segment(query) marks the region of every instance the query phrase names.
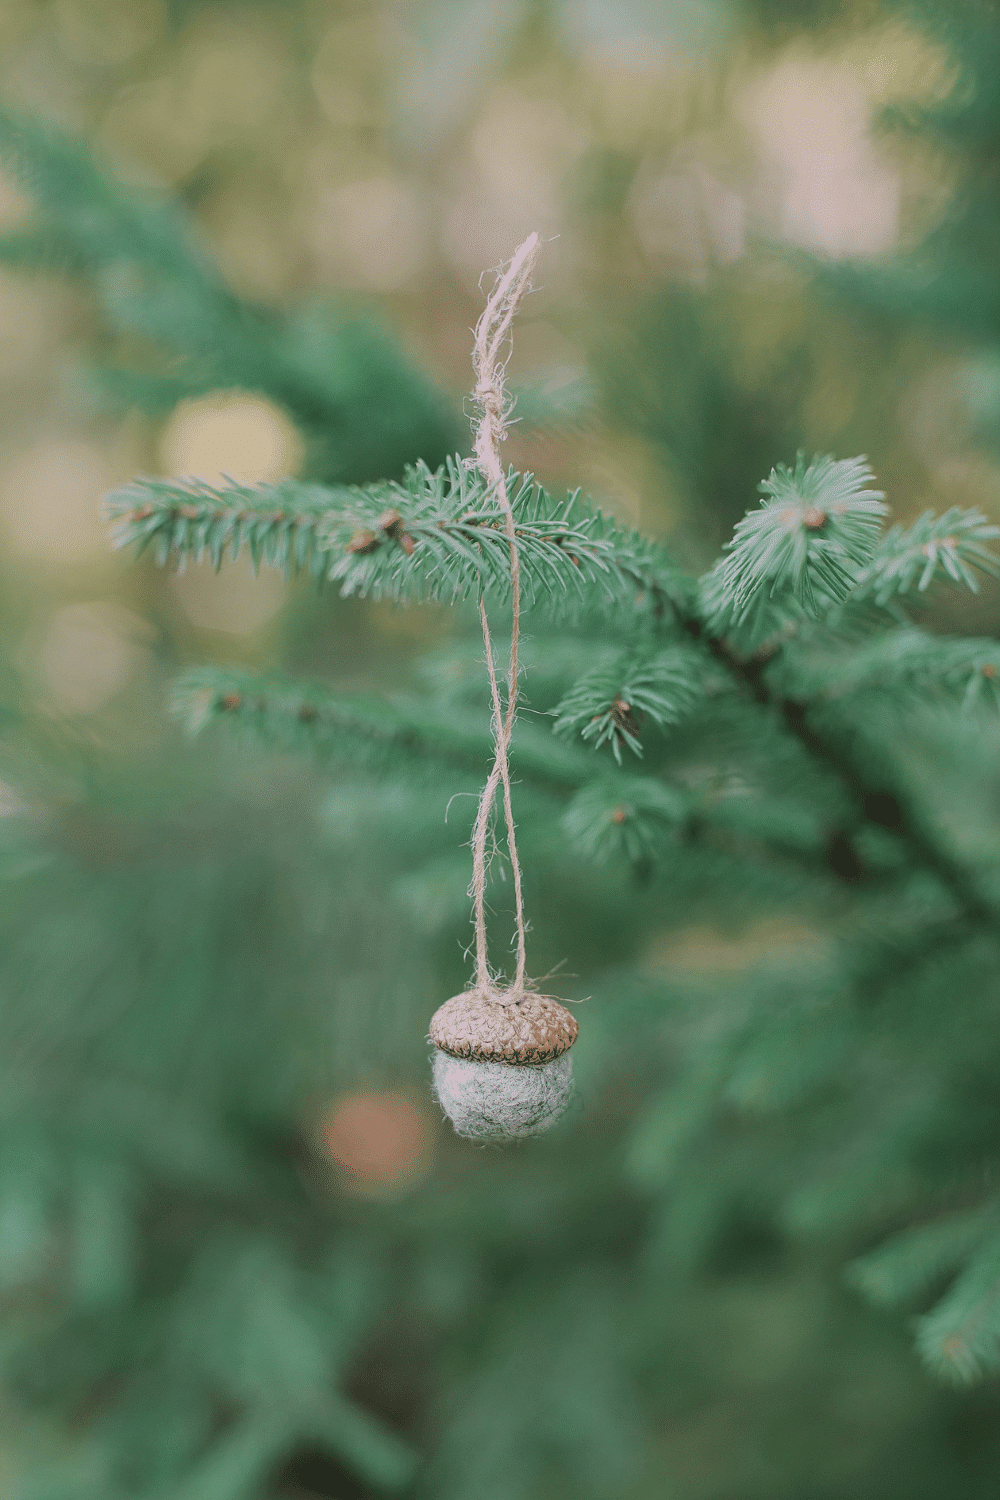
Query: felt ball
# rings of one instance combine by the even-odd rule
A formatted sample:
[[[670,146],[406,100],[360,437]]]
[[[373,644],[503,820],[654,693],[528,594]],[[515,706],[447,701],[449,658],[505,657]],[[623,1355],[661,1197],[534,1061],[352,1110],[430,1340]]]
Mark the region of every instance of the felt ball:
[[[477,1140],[510,1141],[536,1135],[548,1129],[564,1112],[572,1094],[573,1073],[571,1057],[566,1053],[546,1063],[513,1065],[509,1063],[455,1057],[438,1049],[433,1056],[433,1081],[436,1096],[458,1135]]]

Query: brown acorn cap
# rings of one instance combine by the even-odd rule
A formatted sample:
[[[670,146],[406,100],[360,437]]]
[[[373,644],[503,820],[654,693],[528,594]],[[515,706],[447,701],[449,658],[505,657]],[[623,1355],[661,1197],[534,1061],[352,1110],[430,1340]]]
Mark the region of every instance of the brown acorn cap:
[[[526,992],[514,1000],[499,994],[492,996],[474,988],[450,999],[433,1014],[429,1029],[430,1040],[442,1051],[454,1057],[519,1065],[538,1065],[556,1059],[569,1049],[577,1038],[578,1026],[574,1016],[561,1004],[552,998]]]

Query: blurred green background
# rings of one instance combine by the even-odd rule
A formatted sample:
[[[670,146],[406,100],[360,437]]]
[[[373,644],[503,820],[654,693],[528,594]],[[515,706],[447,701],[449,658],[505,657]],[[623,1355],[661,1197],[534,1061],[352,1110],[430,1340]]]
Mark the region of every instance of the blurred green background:
[[[432,1008],[464,983],[466,829],[419,780],[385,783],[219,742],[191,747],[167,709],[170,682],[186,664],[281,665],[355,691],[423,693],[469,625],[462,613],[344,601],[243,565],[173,574],[111,551],[99,499],[134,474],[367,480],[469,446],[465,404],[481,276],[535,228],[545,240],[537,288],[520,314],[509,378],[520,402],[505,457],[554,488],[572,487],[706,568],[773,464],[806,450],[868,454],[897,519],[969,504],[1000,521],[1000,391],[989,91],[970,95],[968,67],[997,56],[993,6],[957,5],[946,19],[902,6],[768,0],[400,0],[396,3],[7,0],[0,12],[0,101],[12,121],[41,120],[87,145],[123,187],[101,204],[70,172],[42,192],[55,250],[31,239],[35,200],[22,174],[0,177],[0,654],[6,869],[0,1076],[0,1274],[7,1381],[0,1451],[6,1493],[45,1496],[362,1496],[409,1484],[404,1440],[423,1456],[418,1493],[483,1500],[677,1496],[681,1500],[993,1496],[1000,1453],[995,1385],[962,1394],[935,1386],[917,1364],[902,1321],[872,1314],[842,1285],[841,1268],[869,1231],[776,1227],[767,1194],[786,1171],[783,1119],[725,1123],[661,1197],[620,1167],[629,1125],[678,1044],[663,1030],[655,1059],[631,1035],[636,998],[582,1016],[580,1112],[553,1139],[503,1156],[456,1141],[428,1096],[423,1031]],[[824,933],[794,909],[739,919],[711,887],[670,897],[578,871],[566,857],[534,882],[535,969],[566,965],[565,994],[614,996],[618,965],[660,987],[707,996],[698,1026],[712,1030],[732,980],[765,959],[790,972],[822,962]],[[204,288],[166,266],[160,302],[130,278],[128,206],[162,190],[190,217]],[[328,1360],[353,1406],[309,1436],[269,1433],[261,1413],[324,1379]],[[1000,594],[937,603],[935,625],[996,635]],[[327,1279],[310,1304],[289,1267],[317,1252]],[[221,1431],[232,1445],[214,1467],[175,1477]],[[953,100],[972,111],[968,137],[947,124]]]

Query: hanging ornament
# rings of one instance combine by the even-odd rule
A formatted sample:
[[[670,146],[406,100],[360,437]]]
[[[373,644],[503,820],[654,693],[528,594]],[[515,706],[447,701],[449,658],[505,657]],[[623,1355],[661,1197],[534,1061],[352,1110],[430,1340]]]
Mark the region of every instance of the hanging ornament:
[[[480,597],[479,607],[491,693],[495,759],[481,797],[473,832],[473,895],[476,942],[476,977],[470,989],[442,1004],[431,1020],[429,1034],[434,1045],[433,1076],[437,1098],[459,1134],[473,1139],[512,1140],[544,1132],[564,1112],[572,1092],[572,1061],[568,1053],[577,1035],[577,1022],[557,1000],[537,994],[526,976],[525,933],[521,872],[517,854],[508,754],[516,716],[519,676],[519,624],[521,584],[515,524],[499,453],[510,409],[503,392],[504,350],[518,305],[530,286],[530,276],[539,247],[538,235],[532,233],[499,276],[476,329],[473,361],[476,378],[474,397],[479,409],[474,446],[476,467],[490,485],[510,546],[512,623],[505,705],[501,701],[484,598]],[[501,788],[516,909],[517,955],[515,978],[508,987],[500,983],[489,967],[485,909],[488,831],[497,793]]]
[[[471,990],[450,999],[431,1018],[430,1037],[437,1049],[432,1063],[435,1093],[458,1134],[476,1139],[515,1139],[543,1132],[564,1112],[572,1091],[572,1060],[568,1055],[578,1030],[574,1016],[556,1000],[527,991],[516,1001],[508,993]]]

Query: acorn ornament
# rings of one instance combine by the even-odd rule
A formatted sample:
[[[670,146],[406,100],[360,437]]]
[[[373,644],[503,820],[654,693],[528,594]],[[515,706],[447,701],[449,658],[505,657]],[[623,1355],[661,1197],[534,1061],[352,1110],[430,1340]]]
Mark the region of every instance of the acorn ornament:
[[[433,1015],[428,1033],[436,1049],[432,1062],[435,1095],[459,1135],[480,1140],[509,1141],[542,1133],[564,1113],[572,1093],[572,1060],[568,1053],[579,1032],[574,1016],[556,1000],[527,991],[516,998],[509,992],[475,988],[446,1001]]]
[[[538,234],[531,234],[500,272],[476,329],[473,363],[477,381],[473,395],[478,407],[473,461],[490,489],[509,549],[512,624],[505,701],[501,700],[484,598],[480,597],[479,607],[493,712],[494,762],[480,799],[472,836],[476,974],[473,986],[441,1005],[430,1022],[429,1037],[434,1044],[433,1079],[436,1096],[459,1136],[482,1140],[509,1141],[536,1135],[550,1126],[564,1113],[572,1092],[572,1062],[568,1051],[577,1037],[577,1022],[557,1000],[537,994],[526,977],[525,942],[526,929],[511,796],[509,749],[516,717],[519,682],[518,646],[521,585],[516,526],[498,450],[510,409],[504,398],[505,351],[517,306],[530,286],[529,278],[539,246]],[[488,961],[485,899],[489,836],[494,805],[501,789],[517,921],[517,957],[514,981],[506,988],[495,978]]]

